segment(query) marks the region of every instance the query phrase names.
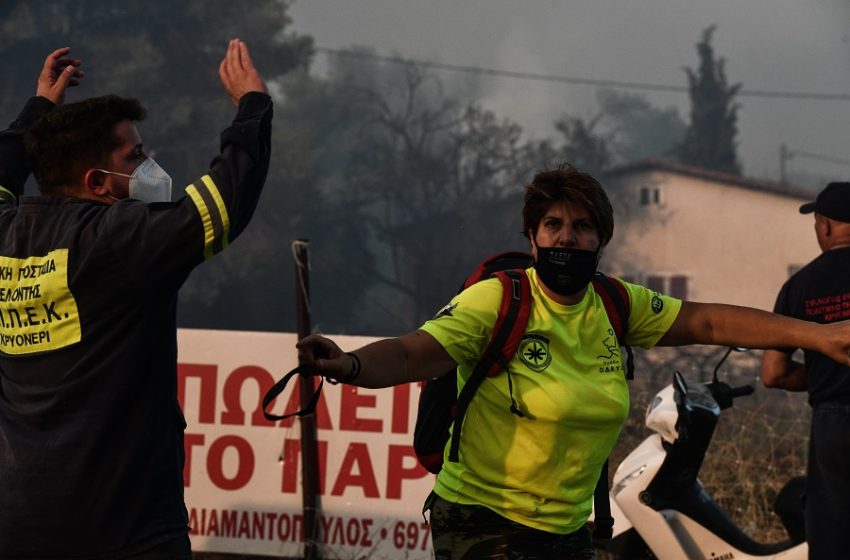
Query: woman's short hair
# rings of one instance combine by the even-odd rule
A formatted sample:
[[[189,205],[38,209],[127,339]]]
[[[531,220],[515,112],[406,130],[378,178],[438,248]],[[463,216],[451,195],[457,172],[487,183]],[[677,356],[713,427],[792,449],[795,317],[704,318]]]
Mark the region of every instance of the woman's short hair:
[[[558,203],[581,204],[586,208],[596,228],[602,246],[606,246],[613,236],[614,223],[612,206],[601,184],[593,176],[565,163],[554,169],[539,171],[525,188],[524,201],[522,212],[523,222],[523,234],[529,237],[529,231],[536,232],[540,222],[552,205]]]

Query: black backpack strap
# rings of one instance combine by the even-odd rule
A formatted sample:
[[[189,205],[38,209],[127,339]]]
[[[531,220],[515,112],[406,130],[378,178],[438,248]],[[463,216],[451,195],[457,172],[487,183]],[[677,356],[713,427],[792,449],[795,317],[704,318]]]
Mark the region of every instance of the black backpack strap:
[[[284,389],[290,380],[296,375],[300,375],[302,384],[313,378],[313,373],[303,371],[299,366],[293,369],[271,387],[264,396],[262,402],[264,415],[267,420],[274,421],[282,420],[295,416],[301,417],[310,414],[314,411],[323,387],[324,378],[320,378],[320,382],[309,402],[305,408],[289,414],[281,415],[276,415],[267,411],[267,408]]]
[[[628,293],[621,282],[598,271],[592,280],[594,288],[601,297],[619,344],[626,350],[627,357],[626,362],[626,378],[630,380],[634,379],[634,358],[631,346],[624,342],[628,331],[628,324],[631,308]]]
[[[507,368],[507,364],[515,353],[525,331],[530,313],[531,303],[530,283],[524,270],[499,271],[493,275],[502,282],[502,302],[491,339],[475,368],[458,395],[448,460],[458,462],[460,438],[464,416],[472,398],[485,377],[494,375]]]
[[[611,514],[608,481],[608,474],[609,464],[607,459],[603,466],[594,491],[594,520],[593,537],[596,539],[612,539],[613,531],[614,520]]]
[[[528,268],[534,264],[533,256],[529,253],[517,251],[509,251],[492,255],[480,263],[473,272],[465,280],[461,287],[461,291],[480,281],[492,277],[496,272],[516,269],[518,270]]]

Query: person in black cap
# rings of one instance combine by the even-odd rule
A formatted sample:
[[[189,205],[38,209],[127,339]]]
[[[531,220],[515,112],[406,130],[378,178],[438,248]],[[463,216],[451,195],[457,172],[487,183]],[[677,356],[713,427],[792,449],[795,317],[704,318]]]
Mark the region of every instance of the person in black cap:
[[[764,351],[761,374],[764,385],[794,391],[808,391],[810,404],[813,410],[810,431],[805,507],[806,536],[809,546],[809,559],[850,558],[850,541],[847,537],[847,529],[850,524],[850,369],[817,352],[804,350],[804,363],[793,360],[792,355],[796,348]],[[776,313],[819,323],[830,323],[850,318],[850,182],[831,182],[813,201],[800,206],[800,214],[814,213],[816,238],[823,253],[788,279],[779,293],[774,309]]]

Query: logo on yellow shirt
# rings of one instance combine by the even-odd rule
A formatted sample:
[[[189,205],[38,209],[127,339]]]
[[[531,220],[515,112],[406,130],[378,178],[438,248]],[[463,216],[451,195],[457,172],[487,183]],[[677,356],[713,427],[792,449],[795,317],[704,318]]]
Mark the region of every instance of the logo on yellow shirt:
[[[606,353],[600,354],[596,356],[601,362],[598,371],[601,373],[613,373],[622,371],[621,351],[615,333],[612,329],[608,329],[608,336],[601,342],[605,349]]]
[[[533,334],[526,334],[520,343],[517,354],[522,363],[532,370],[538,372],[542,371],[548,367],[552,361],[552,357],[549,350],[549,339],[541,335]]]
[[[602,342],[608,354],[603,354],[597,355],[597,359],[609,360],[615,357],[619,359],[620,355],[620,350],[615,333],[614,333],[613,329],[608,329],[608,335]]]
[[[663,309],[664,305],[663,301],[660,296],[660,294],[656,292],[653,296],[651,302],[652,311],[656,314],[659,314]]]

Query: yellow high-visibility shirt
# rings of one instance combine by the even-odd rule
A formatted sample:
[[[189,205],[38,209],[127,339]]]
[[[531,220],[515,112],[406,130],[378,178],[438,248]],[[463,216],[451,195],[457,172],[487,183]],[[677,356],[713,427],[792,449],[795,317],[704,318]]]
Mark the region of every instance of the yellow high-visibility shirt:
[[[519,347],[509,364],[511,390],[507,372],[486,378],[473,397],[463,421],[458,463],[448,461],[446,449],[444,465],[436,480],[435,493],[453,503],[482,505],[523,525],[557,534],[569,534],[585,524],[591,512],[593,494],[602,466],[612,450],[629,409],[629,396],[623,359],[602,300],[590,284],[582,301],[570,307],[556,303],[541,290],[534,268],[526,270],[531,284],[532,304],[528,326]],[[432,335],[458,364],[458,391],[464,385],[489,342],[501,302],[502,285],[495,278],[477,283],[464,291],[420,329]],[[646,348],[653,347],[672,325],[681,307],[681,301],[623,281],[631,306],[625,343]],[[524,417],[519,417],[509,410],[511,391]]]

